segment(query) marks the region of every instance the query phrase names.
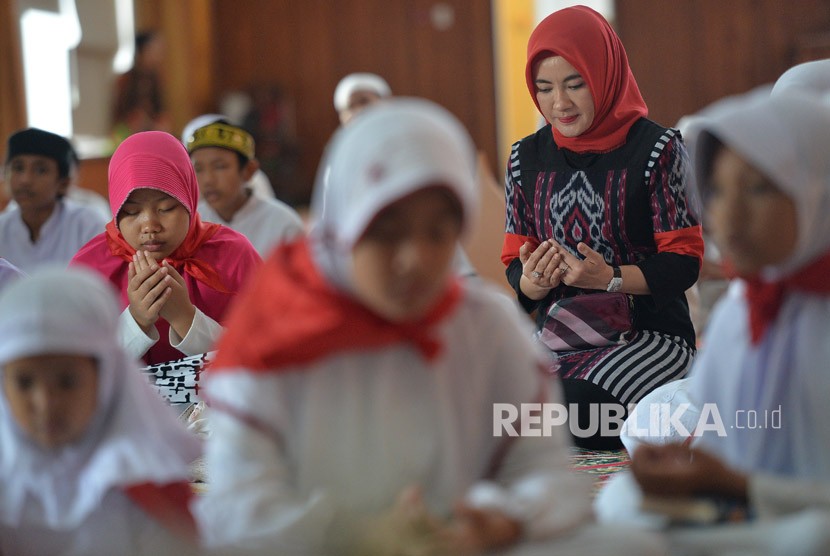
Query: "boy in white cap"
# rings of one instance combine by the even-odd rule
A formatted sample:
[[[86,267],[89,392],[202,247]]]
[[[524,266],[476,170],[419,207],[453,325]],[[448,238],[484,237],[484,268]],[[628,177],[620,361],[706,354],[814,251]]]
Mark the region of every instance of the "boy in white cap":
[[[372,73],[353,73],[342,78],[335,89],[334,98],[334,107],[338,114],[341,124],[345,125],[355,116],[367,107],[383,99],[391,96],[391,89],[386,81],[381,77]]]

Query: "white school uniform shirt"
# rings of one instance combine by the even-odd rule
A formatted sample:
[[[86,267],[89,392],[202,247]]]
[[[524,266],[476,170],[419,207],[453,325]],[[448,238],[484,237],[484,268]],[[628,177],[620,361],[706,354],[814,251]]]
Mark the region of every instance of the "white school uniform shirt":
[[[21,216],[19,207],[13,205],[0,214],[0,255],[25,272],[29,272],[42,265],[50,263],[67,265],[79,249],[95,236],[104,231],[107,221],[96,210],[67,199],[64,199],[56,203],[53,213],[41,228],[38,241],[33,243],[30,238],[30,233]]]
[[[429,363],[412,345],[404,343],[377,350],[337,353],[312,364],[309,368],[290,368],[276,372],[249,372],[242,368],[208,377],[205,387],[212,405],[210,436],[205,457],[211,486],[194,508],[207,543],[218,546],[297,547],[318,555],[336,519],[346,516],[369,515],[388,510],[404,487],[420,484],[429,509],[440,517],[450,517],[454,502],[464,498],[474,506],[497,509],[522,522],[526,540],[537,540],[555,536],[586,522],[590,514],[590,485],[568,468],[569,438],[565,427],[550,427],[543,436],[522,438],[496,434],[493,403],[507,403],[519,410],[522,403],[563,402],[557,384],[540,373],[543,357],[516,309],[488,286],[477,286],[474,291],[466,291],[458,309],[436,328],[444,350],[437,360]],[[485,476],[492,465],[498,469],[489,479]],[[500,450],[507,456],[498,463]]]
[[[231,228],[246,236],[260,255],[265,258],[272,248],[279,244],[292,240],[301,235],[304,230],[304,224],[296,211],[286,204],[276,199],[267,199],[254,195],[250,195],[249,199],[234,215],[231,221],[225,221],[205,200],[200,200],[197,210],[204,221],[222,224]]]
[[[26,276],[26,274],[6,260],[0,257],[0,290],[7,285],[20,278]]]

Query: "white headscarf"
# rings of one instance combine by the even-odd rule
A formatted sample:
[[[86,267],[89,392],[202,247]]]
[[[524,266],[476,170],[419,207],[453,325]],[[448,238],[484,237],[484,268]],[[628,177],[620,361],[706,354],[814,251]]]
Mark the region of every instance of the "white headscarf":
[[[328,146],[318,174],[310,210],[310,239],[316,262],[332,283],[344,289],[351,288],[351,251],[371,221],[380,211],[401,198],[433,184],[444,184],[461,204],[465,231],[470,228],[477,203],[475,150],[469,135],[461,123],[447,110],[428,100],[398,97],[367,111],[353,123],[338,130]]]
[[[0,293],[0,374],[8,361],[39,354],[60,353],[93,356],[98,363],[98,383],[97,408],[90,425],[81,439],[56,451],[46,451],[30,440],[18,426],[10,412],[5,393],[0,394],[0,519],[7,526],[17,526],[23,523],[57,529],[69,529],[79,526],[97,507],[110,489],[148,482],[162,484],[188,480],[189,464],[199,456],[201,448],[198,440],[186,431],[119,344],[115,333],[120,312],[115,292],[98,275],[80,267],[64,268],[47,267],[11,285]]]
[[[698,116],[692,118],[685,131],[694,147],[690,151],[693,160],[696,189],[705,202],[706,195],[705,172],[711,165],[711,137],[716,137],[765,175],[795,201],[799,227],[796,249],[792,256],[782,264],[764,269],[761,277],[767,280],[777,280],[795,271],[830,248],[830,167],[830,107],[815,96],[793,89],[786,97],[769,95],[764,88],[747,94],[726,98],[708,107]]]
[[[361,91],[368,91],[376,94],[381,98],[385,98],[391,96],[391,89],[386,81],[381,77],[375,74],[369,73],[352,73],[341,79],[336,88],[334,94],[334,106],[336,111],[340,112],[348,107],[350,97],[354,92]]]
[[[830,407],[827,403],[830,393],[830,296],[794,291],[786,295],[778,315],[757,345],[751,344],[745,282],[738,280],[715,310],[704,347],[691,372],[692,398],[701,406],[713,403],[723,421],[726,437],[707,432],[699,443],[723,457],[730,465],[748,471],[763,471],[800,477],[830,479]],[[830,108],[814,96],[793,90],[786,97],[752,94],[728,98],[707,109],[705,115],[693,121],[688,132],[697,138],[695,149],[691,152],[698,183],[703,185],[703,172],[711,166],[713,135],[773,181],[795,204],[798,229],[796,250],[784,263],[763,269],[762,278],[772,282],[796,273],[830,248]],[[747,428],[754,414],[755,428]],[[782,428],[774,428],[776,417]]]
[[[799,64],[790,68],[781,75],[775,83],[770,94],[778,96],[794,90],[820,95],[830,92],[830,58]]]

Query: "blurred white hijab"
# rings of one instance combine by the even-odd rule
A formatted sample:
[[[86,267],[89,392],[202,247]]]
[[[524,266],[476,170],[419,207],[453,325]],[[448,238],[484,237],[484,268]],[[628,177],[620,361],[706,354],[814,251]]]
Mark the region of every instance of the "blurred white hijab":
[[[700,440],[700,445],[720,455],[732,466],[750,472],[762,471],[806,478],[830,479],[830,405],[830,341],[830,278],[824,290],[799,286],[798,279],[807,267],[825,258],[830,248],[830,108],[816,96],[792,88],[784,95],[768,95],[763,92],[727,98],[706,109],[700,117],[695,117],[687,128],[695,146],[691,152],[698,185],[705,201],[707,193],[705,175],[712,163],[714,137],[772,180],[795,204],[798,229],[795,251],[783,263],[763,268],[760,278],[765,284],[790,284],[776,307],[778,313],[756,345],[751,342],[749,319],[750,306],[746,294],[753,285],[737,279],[716,309],[707,336],[708,340],[694,364],[690,380],[692,397],[705,412],[704,404],[713,404],[723,422],[725,437],[709,431]]]
[[[413,98],[396,97],[383,103],[370,107],[349,125],[339,129],[328,146],[318,174],[310,210],[310,240],[315,261],[330,282],[342,290],[350,291],[352,278],[351,255],[353,248],[375,216],[391,204],[421,189],[437,184],[445,185],[461,205],[464,230],[470,229],[477,207],[476,172],[477,166],[474,146],[465,128],[449,111],[430,101]]]
[[[793,90],[816,94],[821,97],[830,91],[830,59],[823,59],[799,64],[788,69],[777,79],[771,91],[771,95],[784,95]]]
[[[91,356],[98,361],[97,409],[84,437],[55,451],[46,451],[30,440],[16,424],[4,393],[0,396],[0,523],[13,527],[24,524],[65,530],[77,527],[97,508],[109,490],[147,482],[162,484],[188,480],[189,464],[200,455],[200,442],[186,431],[140,371],[136,362],[129,358],[118,343],[115,333],[120,312],[115,292],[99,276],[79,267],[46,268],[15,282],[0,293],[0,374],[8,361],[39,354],[62,353]]]

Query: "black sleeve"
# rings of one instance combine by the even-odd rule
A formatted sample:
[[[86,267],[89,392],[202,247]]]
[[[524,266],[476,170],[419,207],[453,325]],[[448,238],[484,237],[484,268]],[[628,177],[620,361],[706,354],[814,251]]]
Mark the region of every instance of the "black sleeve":
[[[651,297],[655,309],[659,310],[671,301],[681,295],[697,281],[700,268],[698,257],[667,252],[663,252],[651,256],[637,264],[643,274],[651,292]]]
[[[521,291],[520,282],[523,271],[521,262],[519,258],[516,258],[511,261],[506,270],[506,274],[508,282],[512,288],[516,291],[518,300],[523,309],[529,314],[534,311],[547,300],[547,296],[539,300],[534,300],[529,298]]]

